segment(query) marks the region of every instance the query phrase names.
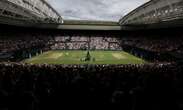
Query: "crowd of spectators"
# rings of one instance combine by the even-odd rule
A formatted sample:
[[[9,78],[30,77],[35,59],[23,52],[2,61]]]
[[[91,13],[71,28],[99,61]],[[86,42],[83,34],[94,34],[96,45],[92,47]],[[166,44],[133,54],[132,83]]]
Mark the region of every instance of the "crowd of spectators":
[[[88,49],[97,50],[122,50],[122,48],[120,44],[120,40],[114,36],[106,37],[107,36],[97,35],[84,35],[80,34],[82,35],[70,35],[56,36],[54,37],[55,41],[55,45],[54,45],[50,48],[54,49],[58,49],[67,50],[67,49],[74,50],[84,50]]]
[[[10,35],[0,35],[0,52],[10,52],[18,50],[26,49],[31,48],[36,46],[47,45],[48,40],[49,42],[49,37],[43,37],[40,35],[24,34],[19,34],[13,35],[13,33]]]
[[[55,49],[83,49],[87,48],[99,50],[123,50],[123,46],[125,45],[137,48],[143,49],[148,51],[161,53],[168,52],[173,52],[183,54],[182,48],[183,46],[183,39],[182,34],[168,35],[164,36],[156,34],[152,35],[148,34],[130,34],[124,35],[118,34],[120,35],[108,34],[69,34],[65,33],[62,35],[53,35],[53,38],[55,42],[55,45],[52,45],[52,48]]]
[[[146,50],[154,52],[175,52],[183,54],[182,48],[183,46],[183,38],[182,34],[176,35],[169,35],[165,36],[159,35],[147,35],[139,34],[141,35],[136,34],[138,35],[131,35],[124,37],[122,37],[121,41],[122,40],[121,44],[126,45],[127,45],[140,48]]]
[[[11,109],[32,110],[59,109],[70,106],[75,105],[74,107],[84,107],[83,105],[87,106],[96,107],[101,106],[106,107],[110,106],[115,107],[120,107],[117,109],[134,110],[163,110],[167,109],[174,110],[183,110],[182,105],[183,99],[181,96],[183,87],[182,84],[183,74],[182,76],[183,69],[181,65],[168,63],[164,64],[127,65],[45,65],[47,64],[39,65],[34,65],[15,63],[0,63],[0,109],[7,110]]]
[[[28,57],[32,55],[31,54],[35,53],[35,51],[40,52],[40,51],[49,50],[49,46],[50,46],[52,42],[51,37],[47,36],[46,37],[41,34],[23,33],[25,32],[20,33],[16,33],[16,32],[14,33],[0,33],[0,61],[4,59],[5,61],[12,59],[18,59],[22,57],[23,58],[30,58]]]

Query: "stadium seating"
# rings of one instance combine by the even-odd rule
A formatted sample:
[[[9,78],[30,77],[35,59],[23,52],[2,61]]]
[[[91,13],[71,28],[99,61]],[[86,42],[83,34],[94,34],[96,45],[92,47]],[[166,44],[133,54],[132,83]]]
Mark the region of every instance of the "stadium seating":
[[[86,49],[95,50],[123,50],[128,52],[134,55],[153,62],[158,62],[156,61],[165,62],[170,62],[175,61],[174,55],[172,58],[172,54],[181,56],[183,53],[182,47],[183,45],[183,38],[181,33],[173,32],[170,34],[168,33],[164,35],[161,33],[154,33],[156,34],[148,33],[130,33],[122,35],[120,34],[114,34],[109,32],[99,33],[89,33],[75,32],[69,33],[71,32],[53,33],[51,30],[50,33],[45,33],[41,31],[32,32],[30,31],[26,32],[14,31],[10,31],[9,33],[2,31],[0,35],[0,61],[20,61],[43,52],[43,51],[54,50],[88,50]]]
[[[182,86],[182,75],[183,69],[180,65],[167,63],[165,64],[132,65],[64,65],[32,65],[16,63],[1,63],[0,66],[0,85],[0,103],[1,101],[0,109],[15,109],[42,110],[50,108],[54,109],[60,109],[68,105],[89,105],[94,107],[101,106],[105,107],[110,106],[116,107],[117,105],[120,109],[131,110],[146,110],[148,109],[153,110],[157,110],[168,109],[175,110],[182,109],[181,106],[183,99],[178,95],[181,94]]]

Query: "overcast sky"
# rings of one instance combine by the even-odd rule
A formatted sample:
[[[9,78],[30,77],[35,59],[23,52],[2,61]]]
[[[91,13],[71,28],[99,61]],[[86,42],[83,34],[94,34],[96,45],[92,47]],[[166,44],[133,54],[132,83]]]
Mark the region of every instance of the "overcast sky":
[[[79,19],[86,20],[102,20],[113,21],[117,21],[123,16],[126,14],[149,0],[47,0],[61,15],[64,19],[72,19],[81,20]]]

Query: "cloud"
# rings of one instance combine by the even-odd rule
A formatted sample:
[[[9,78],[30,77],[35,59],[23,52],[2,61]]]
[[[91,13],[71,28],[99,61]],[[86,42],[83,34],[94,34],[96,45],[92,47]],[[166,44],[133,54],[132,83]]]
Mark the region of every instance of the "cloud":
[[[131,11],[149,0],[47,0],[61,15],[64,19],[73,19],[92,20],[102,20],[117,21],[123,16]]]

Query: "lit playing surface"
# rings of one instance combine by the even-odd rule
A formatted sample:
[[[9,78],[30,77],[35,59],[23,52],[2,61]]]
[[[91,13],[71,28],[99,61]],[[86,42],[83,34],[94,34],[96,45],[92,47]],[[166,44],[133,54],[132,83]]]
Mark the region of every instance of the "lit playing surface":
[[[63,51],[59,50],[57,51],[49,51],[42,54],[38,56],[36,56],[30,59],[25,60],[26,63],[39,64],[45,64],[43,63],[52,64],[142,64],[146,62],[144,60],[134,56],[128,53],[121,51],[90,51],[91,59],[93,60],[89,61],[83,61],[82,59],[86,57],[87,51]]]

